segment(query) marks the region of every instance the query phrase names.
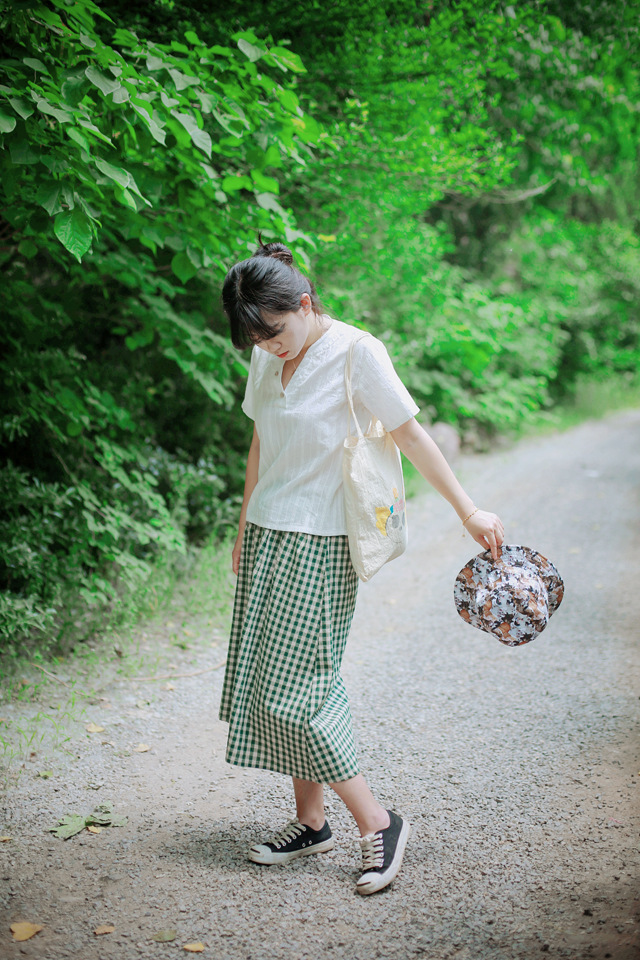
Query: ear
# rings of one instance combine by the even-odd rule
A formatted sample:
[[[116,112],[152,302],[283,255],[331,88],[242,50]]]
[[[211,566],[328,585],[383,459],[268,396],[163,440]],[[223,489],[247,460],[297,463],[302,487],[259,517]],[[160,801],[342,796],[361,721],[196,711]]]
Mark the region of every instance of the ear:
[[[309,294],[305,292],[301,295],[300,304],[301,302],[301,307],[307,315],[312,309],[312,303]]]

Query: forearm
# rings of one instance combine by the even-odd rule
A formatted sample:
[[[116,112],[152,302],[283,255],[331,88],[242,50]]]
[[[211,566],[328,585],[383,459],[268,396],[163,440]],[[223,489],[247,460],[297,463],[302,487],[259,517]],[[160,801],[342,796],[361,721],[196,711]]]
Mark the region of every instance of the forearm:
[[[260,442],[255,426],[252,440],[247,459],[243,499],[239,521],[239,532],[241,537],[246,524],[246,515],[249,502],[252,494],[258,481],[258,475],[260,451]]]
[[[457,479],[437,445],[414,418],[391,432],[398,447],[422,475],[453,507],[461,520],[465,519],[476,507]]]

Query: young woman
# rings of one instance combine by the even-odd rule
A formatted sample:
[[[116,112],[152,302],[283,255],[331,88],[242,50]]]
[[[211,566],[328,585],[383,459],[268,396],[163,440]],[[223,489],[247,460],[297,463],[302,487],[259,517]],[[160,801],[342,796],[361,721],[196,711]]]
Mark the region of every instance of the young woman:
[[[388,885],[399,871],[410,827],[398,814],[379,805],[359,770],[353,737],[350,710],[340,668],[355,605],[358,581],[349,557],[342,486],[342,451],[350,416],[343,374],[349,343],[363,332],[323,313],[312,283],[295,268],[290,251],[280,243],[268,243],[229,270],[223,287],[223,304],[230,323],[232,341],[237,348],[254,344],[243,409],[254,422],[237,540],[232,553],[232,567],[238,578],[220,717],[230,723],[226,759],[231,764],[275,770],[292,777],[297,816],[269,841],[251,846],[249,860],[270,865],[333,849],[334,843],[324,812],[323,785],[328,783],[351,811],[361,835],[362,872],[356,891],[368,895]],[[380,419],[404,454],[453,507],[473,538],[496,557],[505,532],[498,516],[478,509],[457,481],[438,448],[414,418],[419,409],[396,374],[383,342],[368,336],[355,346],[352,378],[355,412],[364,431],[373,415]]]

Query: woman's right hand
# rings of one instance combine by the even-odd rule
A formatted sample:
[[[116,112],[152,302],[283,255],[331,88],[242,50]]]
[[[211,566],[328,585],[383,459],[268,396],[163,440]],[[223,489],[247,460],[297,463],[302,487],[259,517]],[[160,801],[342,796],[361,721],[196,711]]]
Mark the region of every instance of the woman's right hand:
[[[232,569],[235,575],[238,576],[241,549],[243,537],[243,531],[240,531],[239,533],[232,551]]]

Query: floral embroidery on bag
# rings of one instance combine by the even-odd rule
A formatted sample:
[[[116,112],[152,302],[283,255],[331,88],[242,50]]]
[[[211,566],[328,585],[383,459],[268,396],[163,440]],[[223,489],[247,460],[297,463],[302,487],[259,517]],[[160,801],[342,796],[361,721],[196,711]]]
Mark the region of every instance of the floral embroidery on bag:
[[[376,507],[376,526],[384,536],[388,536],[391,540],[398,540],[402,539],[402,530],[405,524],[405,499],[400,497],[397,488],[393,488],[394,503],[387,507]]]

